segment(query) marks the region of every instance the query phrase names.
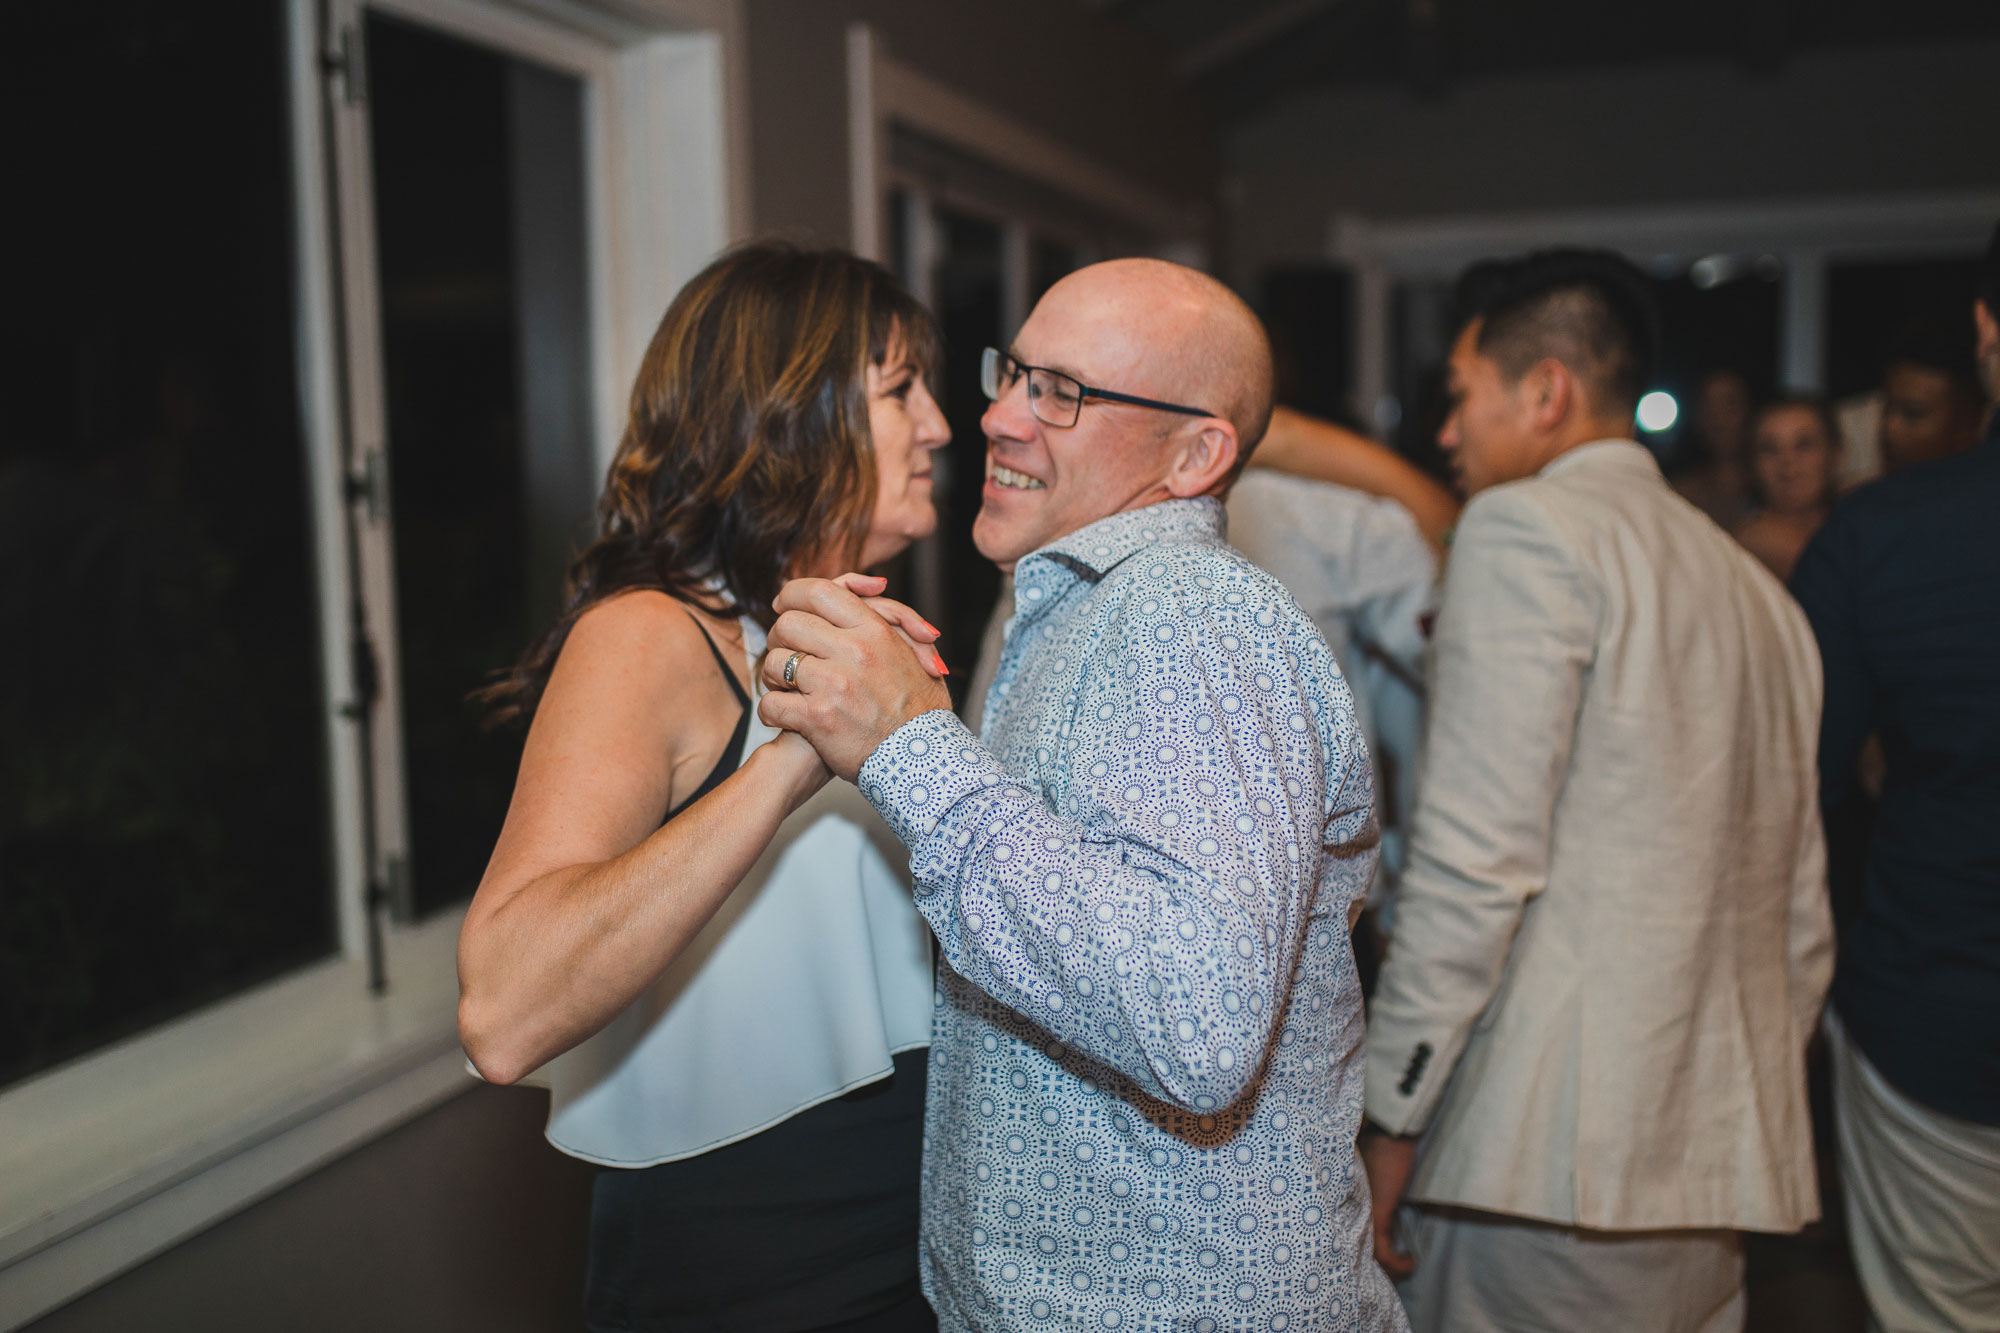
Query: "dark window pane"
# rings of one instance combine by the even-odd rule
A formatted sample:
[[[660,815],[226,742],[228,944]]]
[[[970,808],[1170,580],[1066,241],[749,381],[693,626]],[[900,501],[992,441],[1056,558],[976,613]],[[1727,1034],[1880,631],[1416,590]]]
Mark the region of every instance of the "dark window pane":
[[[1669,430],[1640,436],[1656,453],[1671,478],[1703,466],[1707,453],[1694,428],[1704,379],[1713,371],[1733,372],[1742,378],[1755,402],[1778,387],[1781,269],[1775,261],[1753,261],[1738,255],[1712,269],[1713,260],[1698,261],[1687,276],[1653,279],[1653,288],[1660,318],[1661,343],[1658,367],[1649,388],[1663,388],[1677,400],[1678,418]]]
[[[1079,267],[1076,252],[1070,245],[1038,235],[1032,238],[1030,246],[1029,281],[1028,297],[1030,310],[1054,283]]]
[[[1706,371],[1724,369],[1740,374],[1756,396],[1770,393],[1778,381],[1781,268],[1775,260],[1752,263],[1738,257],[1734,266],[1712,273],[1699,262],[1690,275],[1654,280],[1653,287],[1660,315],[1661,347],[1655,383],[1670,389],[1683,404],[1691,404],[1698,381]]]
[[[1349,421],[1353,376],[1351,338],[1353,277],[1346,268],[1328,264],[1294,264],[1271,269],[1261,285],[1261,311],[1273,348],[1277,401],[1301,411],[1335,421]],[[1426,351],[1435,357],[1435,347]]]
[[[1931,259],[1832,264],[1828,274],[1827,385],[1835,398],[1879,389],[1894,342],[1917,328],[1936,329],[1947,344],[1954,337],[1962,338],[1968,363],[1974,340],[1971,310],[1977,289],[1979,262],[1975,256],[1958,259]]]
[[[1452,471],[1436,439],[1448,412],[1446,393],[1446,365],[1455,336],[1454,281],[1436,278],[1406,278],[1393,284],[1389,310],[1393,413],[1375,424],[1389,433],[1398,451],[1435,478],[1450,486]],[[1381,404],[1359,404],[1369,416],[1379,416]]]
[[[296,391],[288,122],[279,6],[267,0],[172,6],[110,0],[42,0],[12,7],[0,67],[12,205],[0,385],[0,742],[0,1082],[8,1081],[326,953],[334,946],[311,531]]]
[[[981,359],[985,346],[1005,346],[1016,330],[1002,330],[1002,241],[1000,228],[986,220],[946,211],[938,213],[942,251],[935,272],[936,311],[944,337],[943,405],[952,433],[949,493],[939,498],[940,532],[945,544],[946,621],[940,646],[952,671],[948,681],[957,703],[971,677],[974,659],[999,588],[999,571],[977,551],[970,533],[982,503],[986,446],[980,421],[987,404],[981,385]]]
[[[425,914],[470,895],[493,848],[520,756],[519,734],[484,732],[469,694],[512,661],[557,612],[563,569],[591,508],[581,90],[579,81],[419,27],[373,16],[367,28],[371,135],[385,361],[412,886],[416,911]]]

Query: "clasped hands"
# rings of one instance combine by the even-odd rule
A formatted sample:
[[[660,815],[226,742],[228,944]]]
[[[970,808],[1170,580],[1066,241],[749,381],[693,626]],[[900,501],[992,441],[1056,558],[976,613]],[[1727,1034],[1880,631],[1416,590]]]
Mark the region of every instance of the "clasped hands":
[[[883,596],[886,579],[848,573],[835,579],[801,578],[787,583],[773,603],[778,616],[769,634],[762,675],[768,691],[759,703],[759,716],[766,724],[799,734],[813,746],[828,770],[853,782],[864,762],[893,731],[922,713],[952,706],[942,679],[947,669],[934,647],[939,632],[908,606]]]

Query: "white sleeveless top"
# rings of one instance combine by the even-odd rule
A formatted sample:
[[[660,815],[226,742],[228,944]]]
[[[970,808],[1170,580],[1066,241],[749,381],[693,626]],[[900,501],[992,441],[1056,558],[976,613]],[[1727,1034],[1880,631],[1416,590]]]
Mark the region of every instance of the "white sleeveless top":
[[[547,1139],[564,1153],[607,1166],[637,1168],[685,1158],[746,1138],[820,1103],[891,1074],[893,1054],[929,1044],[932,1014],[931,936],[912,904],[905,872],[909,855],[852,785],[836,778],[782,824],[775,838],[716,914],[667,970],[607,1027],[544,1066],[531,1080],[552,1089]],[[753,696],[749,729],[738,763],[777,734],[756,716]],[[743,618],[746,652],[752,664],[765,648],[762,628]]]

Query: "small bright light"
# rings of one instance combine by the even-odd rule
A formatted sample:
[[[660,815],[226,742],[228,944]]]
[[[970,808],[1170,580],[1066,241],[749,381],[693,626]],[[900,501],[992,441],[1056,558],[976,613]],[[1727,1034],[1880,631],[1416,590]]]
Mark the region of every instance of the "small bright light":
[[[1661,390],[1656,390],[1646,394],[1640,399],[1637,410],[1637,422],[1643,430],[1653,433],[1663,432],[1671,428],[1678,419],[1678,405],[1673,395]]]

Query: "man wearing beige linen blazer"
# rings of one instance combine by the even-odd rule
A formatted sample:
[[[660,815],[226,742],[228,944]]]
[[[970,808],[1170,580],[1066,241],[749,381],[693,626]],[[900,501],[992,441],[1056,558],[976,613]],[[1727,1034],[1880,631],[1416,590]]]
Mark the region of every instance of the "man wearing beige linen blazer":
[[[1818,1216],[1803,1058],[1832,971],[1832,936],[1814,778],[1821,668],[1806,620],[1777,581],[1665,484],[1651,455],[1627,437],[1653,355],[1652,315],[1642,277],[1614,256],[1571,250],[1478,269],[1466,285],[1472,310],[1450,360],[1453,409],[1440,437],[1471,499],[1453,539],[1436,633],[1430,731],[1398,921],[1371,1010],[1363,1154],[1374,1193],[1378,1254],[1400,1285],[1415,1331],[1513,1329],[1712,1333],[1743,1324],[1740,1230],[1791,1232]]]

